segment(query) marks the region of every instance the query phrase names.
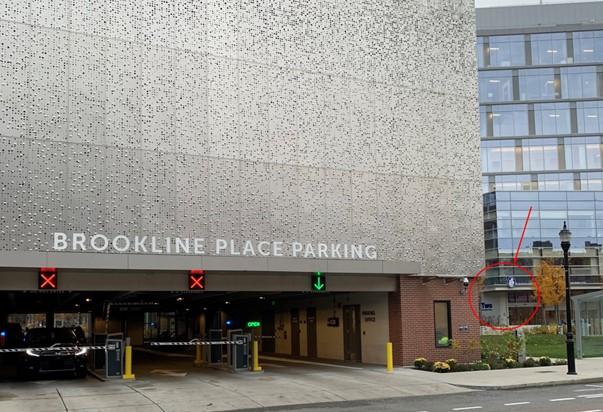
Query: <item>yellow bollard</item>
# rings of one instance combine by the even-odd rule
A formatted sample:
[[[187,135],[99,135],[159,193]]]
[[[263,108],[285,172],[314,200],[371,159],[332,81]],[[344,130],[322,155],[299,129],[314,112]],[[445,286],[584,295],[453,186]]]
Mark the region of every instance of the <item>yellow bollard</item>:
[[[202,349],[202,345],[196,345],[196,358],[194,362],[194,366],[201,366],[203,363]]]
[[[263,370],[262,369],[259,365],[259,352],[258,341],[254,340],[252,344],[252,348],[253,366],[252,371],[255,372],[260,372]]]
[[[387,368],[387,372],[389,373],[393,373],[393,345],[390,341],[386,344],[386,348]]]
[[[136,377],[135,376],[132,372],[132,346],[128,344],[125,348],[125,372],[123,375],[123,379],[133,379]]]

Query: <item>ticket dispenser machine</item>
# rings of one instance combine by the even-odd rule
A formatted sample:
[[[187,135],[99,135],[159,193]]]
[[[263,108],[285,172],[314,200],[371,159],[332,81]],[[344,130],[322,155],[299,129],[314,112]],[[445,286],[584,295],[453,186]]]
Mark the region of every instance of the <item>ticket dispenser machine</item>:
[[[230,347],[229,366],[234,371],[244,371],[249,370],[249,361],[251,337],[251,334],[233,333],[231,337],[235,344],[228,346]]]

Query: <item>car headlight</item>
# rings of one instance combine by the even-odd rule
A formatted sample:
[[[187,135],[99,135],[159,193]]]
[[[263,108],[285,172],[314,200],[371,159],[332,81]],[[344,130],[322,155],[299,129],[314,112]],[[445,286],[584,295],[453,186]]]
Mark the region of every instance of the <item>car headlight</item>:
[[[77,352],[76,351],[75,356],[79,356],[87,354],[88,349],[86,348],[82,348]]]
[[[40,357],[40,355],[36,353],[32,350],[30,349],[28,349],[25,351],[27,355],[34,357]]]

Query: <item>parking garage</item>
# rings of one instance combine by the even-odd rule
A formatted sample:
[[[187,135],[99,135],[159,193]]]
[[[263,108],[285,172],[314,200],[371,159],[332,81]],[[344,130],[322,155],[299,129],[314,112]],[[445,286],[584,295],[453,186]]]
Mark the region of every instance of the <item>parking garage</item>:
[[[395,363],[405,364],[424,351],[423,344],[437,351],[434,301],[446,298],[448,313],[447,338],[466,339],[478,332],[477,326],[468,333],[463,330],[469,320],[461,315],[465,307],[462,283],[455,278],[416,276],[416,265],[401,262],[310,260],[274,257],[251,260],[241,257],[198,257],[192,263],[190,257],[65,253],[59,252],[29,256],[26,262],[17,255],[3,261],[5,265],[13,263],[0,271],[1,294],[0,309],[5,332],[13,336],[17,330],[21,337],[36,328],[81,328],[89,345],[105,345],[107,337],[118,336],[133,347],[135,358],[146,359],[150,354],[177,353],[195,356],[195,345],[184,345],[188,342],[233,341],[229,338],[234,331],[249,335],[251,341],[257,341],[260,355],[288,358],[385,365],[386,361],[386,343],[392,341],[399,345]],[[102,353],[94,354],[88,364],[92,370],[106,369]],[[206,361],[212,355],[209,343],[201,355]],[[12,336],[5,336],[4,347],[16,344]],[[415,345],[403,352],[404,340]],[[224,345],[218,350],[226,357],[229,349]],[[417,300],[416,287],[427,300]],[[247,354],[251,357],[251,345],[247,345]],[[85,261],[87,268],[78,268]],[[439,348],[442,352],[455,349]]]

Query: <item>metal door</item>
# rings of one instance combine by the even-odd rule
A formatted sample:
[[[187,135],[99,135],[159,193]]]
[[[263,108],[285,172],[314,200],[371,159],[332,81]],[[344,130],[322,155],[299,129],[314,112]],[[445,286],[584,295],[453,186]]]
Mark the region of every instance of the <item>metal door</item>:
[[[343,308],[343,318],[344,340],[344,359],[350,361],[361,362],[361,342],[360,319],[360,305],[345,305]]]
[[[262,315],[262,330],[261,328],[262,335],[267,338],[261,340],[261,351],[264,353],[275,353],[275,340],[273,337],[275,334],[275,320],[274,311],[264,312]]]
[[[316,308],[307,308],[307,351],[308,357],[315,358],[317,357],[317,342],[316,319]]]
[[[299,309],[291,309],[291,354],[294,356],[300,356],[300,342],[299,313]]]

